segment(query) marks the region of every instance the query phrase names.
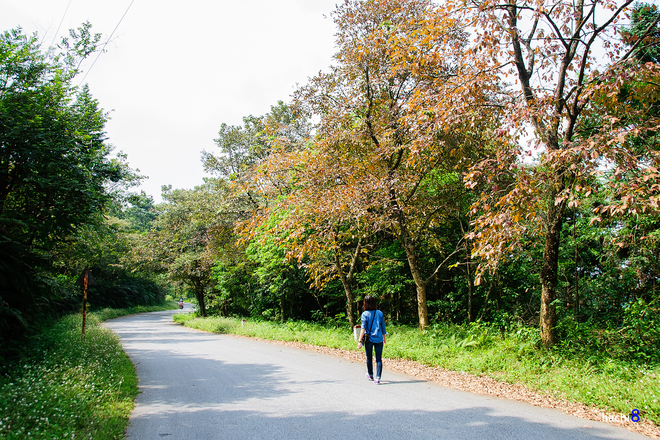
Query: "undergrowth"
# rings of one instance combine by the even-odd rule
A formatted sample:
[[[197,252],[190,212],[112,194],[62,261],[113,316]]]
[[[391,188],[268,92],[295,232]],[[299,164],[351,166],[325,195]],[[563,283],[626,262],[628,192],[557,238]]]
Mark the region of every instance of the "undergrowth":
[[[163,306],[147,307],[142,306],[129,309],[107,309],[88,314],[85,338],[81,339],[82,319],[80,314],[65,316],[33,340],[25,350],[23,357],[4,367],[0,381],[0,438],[9,440],[28,439],[122,439],[137,391],[137,378],[133,365],[123,351],[118,336],[99,325],[103,320],[138,312],[170,309],[175,307],[175,303],[168,303]]]
[[[617,413],[630,414],[633,409],[639,409],[641,415],[656,424],[660,424],[660,364],[642,363],[612,357],[608,353],[565,345],[553,350],[540,349],[538,330],[527,327],[502,328],[479,323],[467,325],[451,325],[437,324],[422,333],[415,327],[389,325],[385,357],[407,359],[433,366],[485,376],[511,383],[521,383],[532,389],[563,399],[595,406]],[[176,314],[173,319],[187,326],[211,332],[235,334],[265,339],[302,342],[315,345],[352,350],[358,349],[350,331],[337,326],[293,321],[282,323],[215,317],[201,318],[191,314]]]

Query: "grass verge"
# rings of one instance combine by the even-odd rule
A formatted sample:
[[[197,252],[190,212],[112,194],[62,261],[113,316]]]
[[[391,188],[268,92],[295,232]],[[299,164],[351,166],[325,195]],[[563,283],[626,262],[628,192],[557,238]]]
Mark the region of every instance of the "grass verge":
[[[137,391],[137,378],[134,367],[123,351],[118,336],[99,325],[103,320],[139,312],[175,309],[177,304],[171,302],[161,306],[120,309],[107,309],[88,314],[85,340],[81,339],[81,314],[76,314],[63,317],[31,342],[23,358],[4,368],[5,372],[0,379],[0,438],[9,440],[28,439],[119,439],[123,436]]]
[[[548,351],[538,348],[538,331],[524,327],[503,331],[483,325],[468,325],[436,325],[423,333],[412,327],[402,326],[388,326],[386,357],[412,360],[427,365],[489,377],[505,382],[523,384],[530,389],[561,399],[595,406],[614,413],[631,414],[632,409],[638,409],[641,415],[656,425],[660,425],[660,365],[641,365],[608,357],[606,353],[583,355],[562,349]],[[174,316],[174,320],[190,327],[211,332],[234,334],[273,340],[292,341],[356,351],[356,345],[349,331],[335,327],[303,322],[274,323],[218,317],[200,318],[192,314],[179,314]]]

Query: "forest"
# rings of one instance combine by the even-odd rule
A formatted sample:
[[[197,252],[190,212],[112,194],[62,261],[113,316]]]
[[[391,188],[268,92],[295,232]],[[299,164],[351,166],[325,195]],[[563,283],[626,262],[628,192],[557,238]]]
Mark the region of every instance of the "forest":
[[[267,115],[244,115],[242,126],[220,123],[215,150],[203,152],[205,184],[192,189],[163,188],[161,204],[148,194],[134,192],[142,177],[108,146],[104,129],[108,117],[87,88],[73,86],[81,61],[97,51],[100,37],[85,23],[53,50],[42,49],[36,36],[25,36],[19,28],[0,35],[0,357],[19,353],[22,340],[56,316],[80,310],[82,292],[76,281],[87,266],[97,281],[88,298],[92,307],[145,305],[163,301],[166,294],[193,298],[200,315],[234,316],[276,321],[301,320],[325,323],[348,331],[358,322],[362,298],[374,294],[389,323],[414,325],[423,331],[437,324],[481,322],[499,328],[538,328],[538,349],[572,345],[595,347],[640,363],[659,363],[660,329],[660,146],[658,140],[660,85],[660,14],[654,5],[629,2],[521,1],[506,5],[490,0],[450,0],[442,5],[427,0],[346,0],[331,14],[337,28],[334,64],[299,87],[289,100],[274,103]]]

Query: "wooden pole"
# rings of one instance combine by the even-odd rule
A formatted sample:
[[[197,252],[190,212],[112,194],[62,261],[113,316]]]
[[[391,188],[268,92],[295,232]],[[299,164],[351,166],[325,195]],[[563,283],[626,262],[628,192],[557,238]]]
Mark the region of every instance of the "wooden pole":
[[[89,269],[85,268],[83,279],[83,300],[82,323],[82,339],[84,339],[85,333],[86,322],[87,304],[87,291],[88,285]]]

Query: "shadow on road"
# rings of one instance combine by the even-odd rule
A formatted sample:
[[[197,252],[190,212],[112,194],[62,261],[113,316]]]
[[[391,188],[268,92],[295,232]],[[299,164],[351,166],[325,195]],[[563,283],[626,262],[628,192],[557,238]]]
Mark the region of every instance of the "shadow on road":
[[[317,412],[282,414],[252,411],[200,408],[186,409],[195,412],[195,420],[215,420],[212,425],[201,426],[194,423],[186,423],[185,418],[177,417],[178,412],[163,412],[151,416],[150,423],[154,435],[171,438],[204,439],[339,439],[363,437],[372,437],[382,439],[440,439],[473,440],[477,439],[502,440],[530,440],[543,439],[564,440],[628,438],[624,437],[613,437],[610,432],[596,428],[563,428],[518,418],[514,415],[509,416],[491,415],[491,408],[479,407],[446,411],[379,411],[375,408],[362,415],[346,412]],[[132,423],[140,424],[139,418]]]
[[[491,399],[437,386],[401,375],[386,376],[382,385],[376,385],[364,379],[363,366],[328,356],[245,339],[193,331],[171,322],[171,312],[159,312],[114,320],[106,325],[119,334],[127,352],[136,364],[141,389],[127,434],[128,439],[342,439],[365,436],[383,439],[419,439],[560,440],[641,439],[646,437],[600,423],[573,418],[556,411],[501,399]]]

